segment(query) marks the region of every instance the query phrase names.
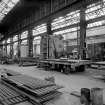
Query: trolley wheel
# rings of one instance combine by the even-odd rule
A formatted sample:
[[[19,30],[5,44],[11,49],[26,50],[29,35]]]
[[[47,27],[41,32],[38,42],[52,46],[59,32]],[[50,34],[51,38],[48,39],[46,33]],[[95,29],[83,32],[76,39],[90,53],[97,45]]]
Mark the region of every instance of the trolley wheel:
[[[58,64],[55,64],[55,70],[59,72],[60,72],[60,69]]]
[[[76,71],[79,72],[84,72],[85,71],[85,67],[86,66],[82,65],[78,67],[76,67]]]
[[[68,66],[64,66],[63,72],[66,74],[69,74],[70,72],[70,67]]]

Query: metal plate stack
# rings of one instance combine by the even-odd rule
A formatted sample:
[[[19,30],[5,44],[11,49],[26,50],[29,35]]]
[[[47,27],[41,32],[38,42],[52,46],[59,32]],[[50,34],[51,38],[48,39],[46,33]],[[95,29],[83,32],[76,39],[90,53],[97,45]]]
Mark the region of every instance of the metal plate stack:
[[[9,76],[13,76],[20,75],[20,73],[18,72],[13,71],[8,69],[4,69],[5,73]]]
[[[28,76],[24,75],[18,75],[16,76],[12,76],[8,77],[8,81],[9,80],[16,83],[16,82],[21,84],[29,88],[34,90],[35,89],[39,89],[43,87],[52,86],[53,86],[57,85],[53,83],[48,81],[42,80]]]
[[[15,105],[15,104],[23,102],[27,100],[28,99],[24,96],[18,93],[5,85],[1,83],[0,84],[0,105]]]
[[[24,91],[31,95],[32,95],[41,103],[48,101],[56,97],[57,96],[61,95],[61,92],[56,91],[61,88],[63,87],[57,85],[54,83],[48,81],[42,80],[35,78],[30,77],[25,75],[18,75],[16,76],[11,76],[7,78],[8,81],[13,83],[20,87],[22,88],[20,89],[24,89]]]

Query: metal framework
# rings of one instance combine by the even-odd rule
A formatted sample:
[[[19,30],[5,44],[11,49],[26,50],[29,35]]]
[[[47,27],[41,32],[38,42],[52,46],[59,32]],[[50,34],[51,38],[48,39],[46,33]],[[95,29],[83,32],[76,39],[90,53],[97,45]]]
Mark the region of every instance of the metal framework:
[[[0,5],[0,23],[3,19],[12,9],[19,1],[20,0],[1,0]]]
[[[60,35],[59,34],[63,35],[65,40],[70,39],[78,38],[77,37],[78,33],[80,29],[80,10],[78,10],[68,13],[67,14],[54,19],[53,21],[52,19],[51,26],[51,31],[55,32],[52,34],[56,35]],[[85,20],[87,24],[87,29],[97,27],[104,25],[105,25],[105,20],[104,18],[100,20],[100,19],[98,21],[98,18],[102,18],[101,17],[105,16],[105,0],[102,0],[100,1],[87,6],[86,8],[85,15]],[[47,23],[42,23],[42,24],[35,26],[32,30],[32,38],[36,37],[34,41],[34,44],[37,43],[37,39],[36,39],[37,37],[35,36],[43,34],[47,32]],[[28,36],[28,30],[24,32],[21,35],[21,40],[25,40],[21,42],[23,42],[27,40]],[[4,0],[1,2],[4,2],[10,5],[9,2],[13,2],[12,3],[16,4],[19,0]],[[74,26],[70,28],[69,27],[69,26]],[[9,1],[7,2],[5,1]],[[1,9],[1,5],[0,7]],[[1,15],[0,17],[1,19]],[[2,12],[1,13],[2,15]],[[91,20],[93,21],[90,21]],[[39,46],[39,43],[38,44]]]
[[[86,21],[91,20],[89,19],[94,19],[100,17],[105,16],[105,0],[100,1],[102,2],[95,3],[88,6],[87,5],[87,10],[85,11],[86,15]],[[103,20],[100,21],[100,20],[96,22],[91,23],[87,25],[87,28],[90,28],[91,26],[91,28],[96,26],[100,26],[105,24],[105,19]]]
[[[65,15],[66,16],[59,17],[53,20],[52,25],[51,23],[52,27],[52,31],[53,29],[54,31],[59,29],[63,29],[62,30],[54,32],[55,35],[63,34],[61,35],[65,36],[63,35],[68,35],[70,32],[71,34],[72,35],[73,32],[77,32],[77,30],[80,30],[79,24],[80,20],[80,10],[76,10],[76,11],[71,12]],[[105,16],[105,0],[103,0],[100,2],[94,3],[90,5],[87,6],[85,13],[86,16],[85,19],[87,23],[88,21],[94,19],[95,21],[95,19],[100,17]],[[93,28],[97,26],[100,26],[105,25],[105,19],[101,20],[100,20],[93,22],[87,24],[87,28]],[[73,26],[75,27],[69,28],[65,28],[72,25],[75,25]],[[69,36],[65,38],[73,38],[73,36],[72,36],[69,35]],[[73,24],[78,24],[76,25]],[[74,36],[75,39],[75,34]]]
[[[64,16],[56,18],[57,19],[54,19],[51,25],[52,25],[52,30],[53,30],[64,27],[74,24],[78,23],[79,21],[80,23],[80,15],[79,10],[75,10],[77,11],[71,12],[69,13]]]

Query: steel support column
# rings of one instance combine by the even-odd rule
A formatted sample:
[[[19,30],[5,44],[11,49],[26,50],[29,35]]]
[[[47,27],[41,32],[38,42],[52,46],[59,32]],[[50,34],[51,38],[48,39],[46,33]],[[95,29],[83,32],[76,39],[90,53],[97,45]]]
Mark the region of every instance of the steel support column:
[[[31,57],[33,56],[33,41],[32,34],[32,30],[33,29],[29,28],[28,33],[28,43],[29,51],[28,56]]]
[[[7,57],[7,41],[5,41],[5,53]]]
[[[84,4],[80,9],[80,32],[79,45],[80,45],[79,48],[79,58],[84,59],[86,59],[86,26],[85,13],[86,7]]]
[[[52,35],[51,25],[51,21],[47,21],[47,40],[48,38],[47,45],[47,58],[49,58],[49,36]]]
[[[11,38],[10,43],[10,56],[12,59],[13,55],[13,38]]]
[[[20,52],[21,40],[21,35],[19,33],[18,38],[18,58],[20,58]]]

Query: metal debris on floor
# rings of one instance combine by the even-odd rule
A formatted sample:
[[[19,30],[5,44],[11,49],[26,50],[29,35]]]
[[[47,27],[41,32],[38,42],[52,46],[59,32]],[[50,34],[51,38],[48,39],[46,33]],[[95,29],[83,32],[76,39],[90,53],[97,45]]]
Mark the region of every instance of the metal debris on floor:
[[[4,84],[2,83],[0,83],[0,105],[12,105],[19,104],[19,103],[27,101],[28,103],[28,98],[21,94],[10,88]]]
[[[40,103],[40,104],[55,98],[56,97],[61,95],[62,93],[56,90],[63,88],[61,87],[63,86],[59,86],[52,82],[46,81],[47,80],[42,80],[35,78],[30,77],[25,75],[17,75],[15,76],[8,76],[7,78],[3,77],[2,80],[6,82],[6,83],[11,85],[21,90],[22,91],[24,90],[25,93],[35,98],[36,100],[36,102]]]

